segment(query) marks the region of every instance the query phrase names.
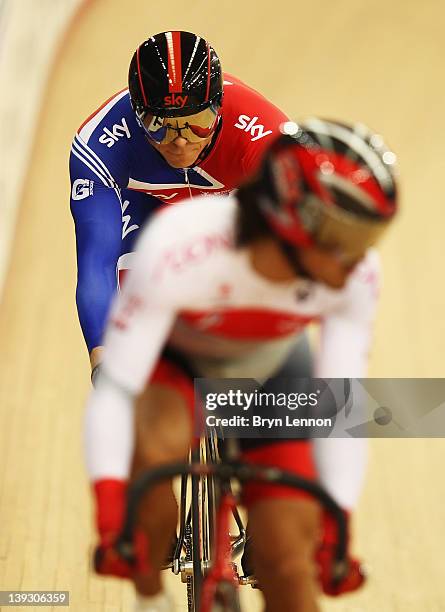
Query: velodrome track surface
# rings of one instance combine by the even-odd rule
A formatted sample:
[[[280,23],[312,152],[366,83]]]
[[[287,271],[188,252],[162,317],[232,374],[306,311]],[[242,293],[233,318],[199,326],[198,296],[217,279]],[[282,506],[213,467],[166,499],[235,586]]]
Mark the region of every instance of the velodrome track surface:
[[[205,35],[218,51],[226,70],[246,80],[295,118],[316,114],[332,118],[360,120],[381,131],[398,154],[400,163],[403,213],[381,247],[385,276],[369,375],[387,377],[436,377],[444,375],[445,297],[442,280],[444,211],[442,179],[445,172],[443,149],[443,104],[445,89],[442,73],[445,44],[442,30],[445,8],[439,1],[375,0],[371,3],[342,0],[332,3],[318,0],[298,6],[289,0],[279,0],[274,4],[228,1],[218,4],[195,0],[187,5],[176,0],[164,5],[135,0],[129,5],[116,0],[93,0],[68,36],[49,83],[17,223],[16,235],[0,315],[0,589],[70,589],[72,611],[116,612],[132,609],[132,590],[118,581],[96,579],[89,571],[86,554],[91,542],[91,509],[81,450],[82,409],[89,386],[88,360],[75,312],[75,244],[69,206],[68,157],[72,135],[83,119],[125,83],[129,59],[136,45],[150,34],[167,29],[188,29]],[[372,442],[369,474],[355,521],[356,546],[372,569],[372,578],[364,592],[338,601],[323,601],[325,612],[429,612],[445,610],[445,566],[443,548],[445,516],[444,440],[378,440]],[[175,578],[167,581],[177,595],[177,610],[185,610],[183,589]],[[257,593],[245,588],[248,612],[261,610]]]

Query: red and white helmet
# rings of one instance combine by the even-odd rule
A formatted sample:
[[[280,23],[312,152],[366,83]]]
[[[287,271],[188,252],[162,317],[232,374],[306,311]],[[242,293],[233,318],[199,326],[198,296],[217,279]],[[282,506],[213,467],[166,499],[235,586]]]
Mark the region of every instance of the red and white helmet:
[[[314,245],[341,250],[346,260],[354,261],[363,256],[364,252],[377,241],[397,210],[397,193],[394,171],[396,157],[385,145],[382,138],[361,124],[348,125],[337,122],[318,119],[311,119],[299,124],[288,122],[281,126],[282,133],[266,153],[261,170],[253,185],[262,211],[274,232],[284,241],[293,245],[304,247]]]

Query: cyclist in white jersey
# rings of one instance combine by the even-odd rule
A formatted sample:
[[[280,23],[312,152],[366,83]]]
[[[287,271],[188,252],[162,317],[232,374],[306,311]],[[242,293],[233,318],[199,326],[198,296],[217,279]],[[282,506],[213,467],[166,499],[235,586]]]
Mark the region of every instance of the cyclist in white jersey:
[[[297,336],[311,320],[321,323],[321,337],[315,375],[321,378],[365,376],[378,289],[379,269],[377,253],[371,249],[396,212],[396,188],[393,173],[394,156],[379,137],[360,125],[350,126],[314,118],[300,125],[283,124],[283,134],[270,146],[259,173],[229,198],[199,199],[161,212],[144,230],[124,286],[113,306],[106,335],[103,367],[88,402],[86,422],[86,450],[89,475],[94,486],[100,539],[97,572],[133,578],[138,594],[137,610],[171,610],[167,595],[161,590],[160,573],[176,523],[176,504],[170,484],[160,485],[147,502],[150,511],[141,510],[138,546],[146,538],[149,544],[151,572],[147,575],[128,568],[112,547],[122,524],[127,480],[143,469],[186,458],[192,437],[193,385],[189,370],[203,377],[252,377],[266,380],[279,372]],[[244,495],[252,538],[252,562],[263,591],[268,612],[313,612],[317,610],[317,583],[328,594],[335,595],[358,588],[364,582],[359,563],[349,555],[349,571],[341,584],[333,585],[330,571],[336,531],[314,501],[285,487],[247,485]],[[242,451],[246,460],[276,465],[303,476],[318,479],[349,516],[356,503],[364,472],[366,450],[362,439],[278,440]]]

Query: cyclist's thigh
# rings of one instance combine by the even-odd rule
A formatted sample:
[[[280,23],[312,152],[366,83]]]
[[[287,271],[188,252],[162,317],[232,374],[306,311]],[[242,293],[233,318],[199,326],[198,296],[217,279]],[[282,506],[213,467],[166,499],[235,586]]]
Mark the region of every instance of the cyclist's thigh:
[[[313,357],[309,341],[307,332],[302,332],[295,342],[283,363],[277,371],[273,373],[272,380],[276,378],[309,378],[314,376],[314,368]],[[265,383],[266,387],[270,382],[269,381]]]
[[[242,444],[242,460],[259,465],[274,466],[306,479],[316,481],[318,477],[313,455],[313,446],[310,440],[285,440],[281,441],[265,440],[259,440],[260,444],[250,445],[247,449],[245,444]],[[265,482],[249,482],[244,485],[242,499],[243,503],[249,510],[261,500],[276,499],[286,499],[290,500],[301,499],[313,499],[306,492],[289,487]]]
[[[139,397],[136,403],[136,441],[135,456],[141,458],[144,464],[152,464],[171,461],[181,458],[187,454],[192,438],[193,386],[193,382],[185,372],[177,365],[166,359],[160,359],[151,378],[144,391]]]
[[[267,394],[271,394],[276,397],[282,394],[308,393],[312,390],[309,379],[313,376],[313,360],[307,335],[304,331],[296,340],[291,350],[280,367],[262,386],[261,391]],[[245,451],[270,445],[272,441],[268,435],[267,431],[258,430],[257,437],[240,439],[240,449]],[[302,427],[292,433],[297,434],[299,441],[309,437],[310,431]],[[310,406],[300,406],[299,411],[299,418],[306,418],[310,416]],[[283,428],[282,432],[278,432],[277,438],[285,441],[289,431]],[[261,415],[265,417],[269,417],[267,405],[266,410]]]
[[[259,557],[271,563],[275,563],[295,553],[296,549],[306,556],[312,554],[319,538],[321,519],[320,505],[308,494],[303,491],[289,487],[267,483],[247,483],[244,488],[243,500],[249,511],[249,532],[252,537],[252,544],[255,558]],[[312,454],[312,443],[308,440],[290,440],[265,445],[244,452],[242,458],[256,464],[273,465],[309,480],[316,480],[317,476]]]

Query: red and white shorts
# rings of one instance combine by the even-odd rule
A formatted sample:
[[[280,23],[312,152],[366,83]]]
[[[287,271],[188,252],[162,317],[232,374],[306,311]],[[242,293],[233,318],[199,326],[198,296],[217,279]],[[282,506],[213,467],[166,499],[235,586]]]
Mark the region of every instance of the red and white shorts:
[[[255,464],[275,466],[309,480],[318,480],[313,457],[311,440],[301,439],[276,441],[268,439],[259,441],[254,448],[243,449],[242,439],[240,443],[242,450],[241,459]],[[151,377],[151,382],[162,385],[174,390],[182,396],[190,414],[190,418],[193,419],[195,402],[193,378],[188,372],[177,363],[163,356],[159,361]],[[243,502],[248,508],[260,500],[268,498],[308,498],[309,494],[289,487],[267,483],[248,483],[244,486],[243,497]]]

